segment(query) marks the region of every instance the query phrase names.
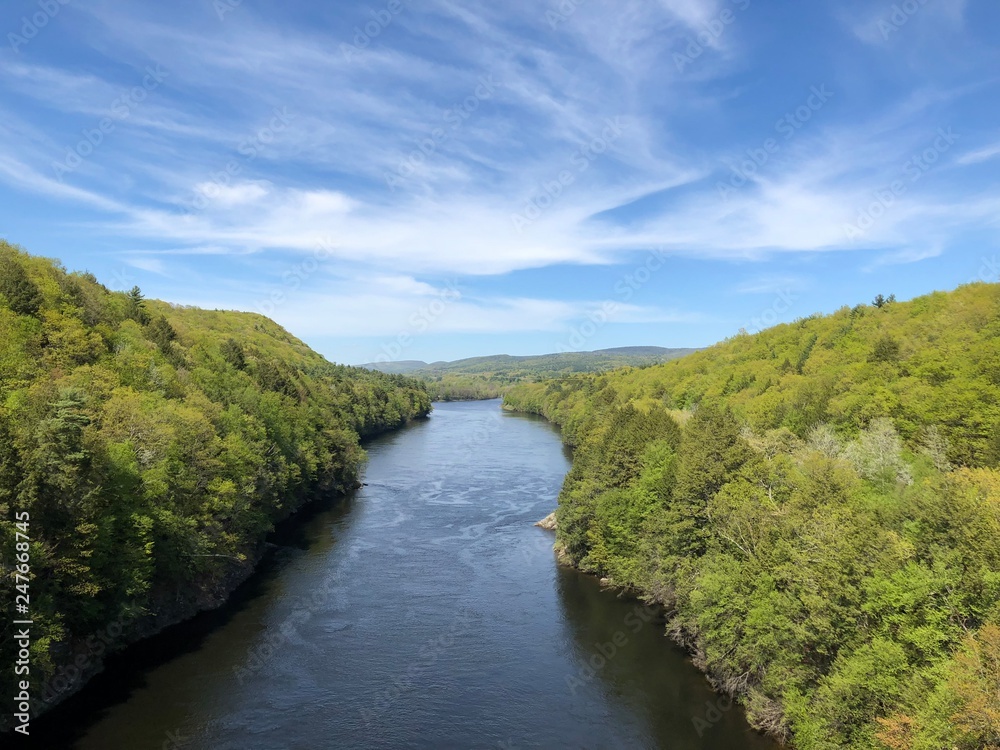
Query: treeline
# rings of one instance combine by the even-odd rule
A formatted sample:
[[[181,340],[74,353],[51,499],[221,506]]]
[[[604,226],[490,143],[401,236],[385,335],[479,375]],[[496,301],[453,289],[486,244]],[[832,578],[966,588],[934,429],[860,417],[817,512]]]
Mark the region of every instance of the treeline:
[[[649,369],[520,386],[507,393],[505,407],[539,413],[558,423],[577,451],[558,508],[558,546],[566,561],[669,608],[669,634],[687,646],[720,689],[739,696],[753,724],[802,750],[861,748],[977,750],[1000,747],[1000,286],[980,284],[902,304],[888,300],[782,326],[755,336],[743,335],[681,360]]]
[[[0,596],[7,611],[0,625],[1,695],[11,696],[15,648],[9,609],[15,600],[15,532],[21,529],[30,539],[31,675],[36,706],[77,686],[60,669],[82,653],[86,663],[95,661],[86,640],[115,622],[116,641],[127,641],[219,601],[254,566],[266,532],[310,498],[354,488],[364,456],[359,440],[428,413],[431,405],[424,385],[406,378],[331,364],[269,320],[257,315],[176,307],[144,299],[140,291],[111,292],[89,274],[67,273],[55,262],[30,256],[0,241]],[[29,526],[14,525],[28,513]]]
[[[658,347],[625,347],[588,352],[572,352],[532,356],[497,355],[430,364],[414,361],[364,365],[387,372],[401,372],[425,382],[433,401],[485,400],[499,398],[514,385],[522,383],[533,383],[574,374],[602,372],[625,367],[646,367],[675,359],[695,351],[691,349],[669,349]]]
[[[506,390],[512,386],[513,382],[502,382],[495,378],[488,376],[445,374],[422,378],[433,401],[466,401],[487,400],[500,398]],[[420,379],[421,375],[413,375]]]

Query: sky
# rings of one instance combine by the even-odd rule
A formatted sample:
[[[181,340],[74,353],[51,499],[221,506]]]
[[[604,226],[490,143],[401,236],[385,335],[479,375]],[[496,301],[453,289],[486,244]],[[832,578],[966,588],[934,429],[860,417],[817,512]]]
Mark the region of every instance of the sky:
[[[168,3],[85,0],[6,0],[0,17],[0,236],[34,254],[57,258],[70,270],[90,270],[112,290],[140,286],[146,296],[205,307],[267,314],[335,362],[439,360],[503,353],[519,355],[637,345],[695,347],[893,293],[902,299],[1000,276],[1000,6],[992,0],[672,0],[336,1],[178,0]]]

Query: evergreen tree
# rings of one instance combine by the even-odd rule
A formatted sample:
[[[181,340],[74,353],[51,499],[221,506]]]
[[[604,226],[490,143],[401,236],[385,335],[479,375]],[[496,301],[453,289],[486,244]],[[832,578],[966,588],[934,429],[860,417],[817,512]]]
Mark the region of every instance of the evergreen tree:
[[[226,591],[235,565],[246,565],[274,522],[317,494],[353,486],[362,457],[358,436],[384,431],[431,410],[426,389],[411,379],[331,364],[274,324],[246,314],[171,307],[145,299],[138,287],[124,294],[112,293],[87,274],[68,275],[56,263],[27,258],[0,240],[0,550],[14,550],[15,512],[29,510],[32,551],[33,687],[39,695],[43,683],[72,661],[75,642],[125,616],[163,615],[166,594],[176,612],[176,594],[195,599],[201,591]],[[244,368],[243,345],[223,346],[227,340],[248,342],[254,361],[267,360],[263,381],[294,399],[269,392],[212,356],[221,349]],[[11,313],[36,313],[44,300],[24,269],[37,270],[59,302],[36,320],[21,320]],[[0,664],[9,664],[14,643],[7,619],[0,627]],[[9,669],[0,674],[0,698],[9,703],[16,675]],[[0,599],[13,602],[13,576],[0,576]],[[186,348],[176,346],[178,328],[184,331]]]
[[[127,316],[143,325],[147,325],[150,321],[149,315],[146,309],[144,296],[138,286],[135,286],[126,293],[127,299]]]
[[[715,496],[754,455],[741,434],[741,426],[730,409],[702,404],[685,428],[682,440],[670,513],[673,521],[675,553],[683,555],[701,555],[705,549],[708,504]]]
[[[241,344],[235,339],[230,337],[221,345],[221,353],[224,359],[231,365],[240,371],[245,370],[247,365],[243,348]]]
[[[78,483],[80,471],[85,468],[90,457],[89,451],[84,447],[83,430],[92,421],[86,413],[84,393],[74,388],[61,390],[58,400],[52,406],[52,416],[39,423],[37,448],[34,458],[35,467],[45,483],[63,491],[71,491]]]
[[[886,335],[879,339],[874,348],[870,357],[869,361],[875,363],[894,363],[900,361],[901,351],[901,345],[891,335]]]
[[[38,288],[30,279],[21,264],[8,252],[0,252],[0,294],[5,297],[10,308],[17,314],[37,316],[42,303],[42,297]]]
[[[176,340],[177,336],[176,332],[164,316],[157,317],[149,326],[148,333],[151,340],[155,342],[162,351],[167,352],[170,350],[172,342]]]

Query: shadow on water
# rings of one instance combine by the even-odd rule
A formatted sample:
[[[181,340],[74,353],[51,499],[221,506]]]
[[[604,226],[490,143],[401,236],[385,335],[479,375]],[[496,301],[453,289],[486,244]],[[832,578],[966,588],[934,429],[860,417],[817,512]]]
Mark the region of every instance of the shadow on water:
[[[89,681],[83,689],[41,717],[32,721],[30,738],[18,743],[20,747],[48,750],[71,747],[104,718],[112,708],[128,701],[135,692],[146,687],[149,673],[187,654],[196,653],[204,647],[207,638],[227,625],[256,602],[270,595],[272,585],[298,551],[312,550],[316,545],[333,544],[333,536],[315,533],[315,524],[334,525],[349,519],[354,503],[354,493],[344,496],[334,495],[318,499],[278,525],[268,538],[267,548],[253,575],[235,590],[224,605],[167,628],[159,634],[131,645],[124,650],[105,658],[104,669]],[[381,441],[390,439],[383,436],[374,440]]]
[[[355,492],[344,495],[330,495],[313,501],[279,524],[268,537],[266,550],[253,574],[235,590],[221,607],[197,615],[105,658],[103,670],[88,681],[84,688],[41,717],[32,721],[30,738],[18,737],[20,747],[48,750],[73,747],[115,707],[125,703],[138,691],[148,687],[148,676],[156,670],[186,655],[201,651],[209,637],[231,624],[237,616],[271,595],[285,568],[299,552],[323,550],[336,544],[336,535],[324,533],[320,529],[335,528],[349,522],[355,505]],[[412,432],[427,428],[427,420],[416,420],[401,428],[363,441],[365,448],[392,445]]]
[[[560,441],[564,457],[571,463],[573,458],[573,449],[568,445],[562,441],[561,430],[558,426],[542,416],[534,414],[509,411],[505,410],[501,412],[504,418],[522,420],[535,423],[543,426],[554,434]],[[502,404],[502,400],[498,400],[497,405]]]
[[[595,578],[570,569],[559,568],[557,587],[565,622],[575,645],[574,657],[579,666],[577,672],[567,678],[567,688],[574,693],[596,685],[646,719],[648,736],[655,738],[658,747],[682,750],[769,750],[776,746],[749,727],[740,708],[712,691],[706,679],[694,668],[682,650],[665,636],[662,608],[647,606],[636,600],[603,589]]]

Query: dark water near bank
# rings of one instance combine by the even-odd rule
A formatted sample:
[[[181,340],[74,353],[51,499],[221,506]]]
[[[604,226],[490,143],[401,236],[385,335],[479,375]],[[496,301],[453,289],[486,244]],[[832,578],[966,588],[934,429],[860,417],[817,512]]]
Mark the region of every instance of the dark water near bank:
[[[555,566],[551,535],[531,525],[552,511],[568,462],[555,430],[537,418],[501,413],[498,402],[439,404],[431,419],[371,443],[365,488],[346,501],[321,507],[277,536],[279,549],[229,606],[172,630],[120,657],[78,697],[32,726],[37,747],[95,750],[185,748],[220,750],[352,748],[635,748],[771,750],[774,746],[750,731],[737,708],[716,713],[706,681],[665,638],[648,610],[601,590],[593,579]]]

